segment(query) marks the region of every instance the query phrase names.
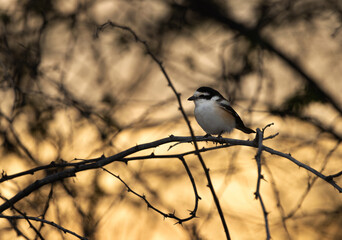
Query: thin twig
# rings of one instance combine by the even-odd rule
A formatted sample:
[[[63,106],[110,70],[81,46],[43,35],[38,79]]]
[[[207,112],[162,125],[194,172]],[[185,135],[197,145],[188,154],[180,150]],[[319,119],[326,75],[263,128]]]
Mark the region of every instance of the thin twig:
[[[50,200],[52,199],[53,193],[53,186],[55,185],[51,184],[50,190],[48,196],[48,197],[46,201],[45,207],[44,207],[42,215],[41,213],[41,218],[44,219],[45,219],[45,216],[49,208],[50,204]],[[39,232],[41,231],[44,225],[42,221],[41,223],[38,230],[39,230]]]
[[[183,157],[179,157],[179,158],[183,164],[186,170],[190,180],[191,181],[195,196],[195,202],[194,209],[190,212],[190,216],[186,218],[181,218],[176,216],[175,212],[173,213],[166,213],[153,206],[147,199],[145,195],[142,195],[133,190],[120,176],[115,174],[103,167],[101,167],[103,170],[116,178],[122,183],[124,184],[128,191],[132,193],[143,200],[144,200],[147,205],[147,207],[162,215],[165,218],[171,218],[177,220],[178,225],[179,224],[183,224],[182,223],[190,220],[196,217],[196,213],[198,208],[198,202],[201,198],[198,194],[197,188],[193,177],[191,172],[184,158]]]
[[[179,110],[180,110],[185,121],[188,127],[196,152],[196,154],[200,162],[206,177],[208,184],[210,190],[212,195],[218,212],[221,220],[221,222],[225,232],[227,240],[231,239],[226,221],[221,206],[210,177],[209,170],[206,165],[199,151],[198,145],[196,141],[195,135],[188,118],[185,112],[181,102],[180,93],[178,93],[166,71],[164,67],[162,62],[154,55],[146,41],[142,40],[130,27],[119,25],[109,20],[107,22],[99,26],[96,31],[95,36],[98,37],[99,32],[109,26],[114,28],[118,28],[127,31],[132,34],[136,41],[143,45],[147,53],[158,65],[164,76],[167,81],[168,85],[172,90],[176,97],[179,106]]]
[[[288,240],[292,240],[292,238],[289,232],[286,221],[285,211],[283,206],[281,202],[279,190],[278,189],[273,175],[271,171],[271,170],[265,162],[264,166],[265,168],[268,172],[268,176],[270,176],[271,180],[271,185],[275,199],[276,199],[276,205],[279,210],[279,213],[281,217],[281,223],[286,233],[287,237]]]
[[[256,190],[254,194],[256,199],[259,199],[263,213],[264,217],[266,234],[266,239],[269,240],[271,237],[269,228],[268,217],[268,213],[264,204],[260,191],[260,184],[262,179],[264,179],[263,175],[261,173],[261,156],[263,148],[263,144],[262,144],[264,132],[267,127],[271,125],[267,125],[262,131],[258,128],[257,131],[256,138],[258,141],[258,149],[257,153],[255,157],[257,165],[257,183]]]
[[[338,172],[338,173],[327,176],[326,175],[326,180],[329,181],[330,181],[334,178],[336,178],[342,175],[342,171]]]
[[[0,218],[3,218],[11,220],[18,219],[28,219],[34,221],[41,222],[45,224],[47,224],[59,229],[65,233],[68,233],[82,240],[87,240],[87,238],[81,236],[72,231],[69,230],[51,221],[50,221],[36,217],[28,216],[23,216],[17,215],[11,216],[0,214]]]
[[[297,204],[296,207],[287,214],[286,219],[288,219],[294,216],[296,213],[301,207],[305,199],[308,195],[310,192],[310,191],[318,178],[318,176],[315,176],[308,180],[307,186],[304,192],[299,199]],[[340,144],[340,141],[338,141],[334,147],[334,148],[331,149],[326,156],[322,164],[322,166],[319,172],[323,172],[325,168],[328,161],[332,155],[336,150]]]

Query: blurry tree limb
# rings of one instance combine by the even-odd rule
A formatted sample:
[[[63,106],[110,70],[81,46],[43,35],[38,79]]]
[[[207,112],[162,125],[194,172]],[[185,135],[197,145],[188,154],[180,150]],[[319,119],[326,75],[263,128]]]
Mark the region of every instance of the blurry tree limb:
[[[51,221],[50,221],[37,217],[17,215],[10,215],[12,216],[0,214],[0,218],[2,218],[10,220],[25,219],[39,222],[50,225],[60,230],[65,233],[68,233],[78,238],[83,240],[87,240],[87,238],[81,236],[76,233],[61,226]]]
[[[301,210],[302,205],[304,201],[307,196],[318,178],[319,177],[315,176],[309,179],[305,190],[304,192],[299,199],[297,205],[290,211],[288,213],[285,218],[285,219],[289,219],[293,217],[300,208]],[[329,159],[339,146],[341,142],[337,142],[335,146],[330,150],[324,159],[322,163],[322,166],[319,172],[323,172]],[[326,179],[329,179],[329,177],[326,177]]]
[[[268,175],[271,179],[270,184],[271,182],[271,186],[275,199],[276,197],[276,202],[279,213],[281,217],[281,223],[285,232],[287,236],[287,239],[292,240],[292,238],[289,232],[286,220],[285,211],[283,204],[282,204],[279,190],[278,186],[276,184],[275,179],[272,172],[267,163],[265,163],[264,166],[266,170],[268,173]]]
[[[318,84],[319,80],[316,79],[307,72],[305,71],[303,66],[279,48],[267,37],[262,34],[262,29],[258,28],[261,26],[250,27],[238,21],[231,17],[229,13],[223,11],[223,7],[215,1],[195,0],[187,0],[186,3],[186,7],[212,20],[216,21],[229,28],[237,32],[246,38],[254,44],[256,44],[279,57],[281,59],[290,67],[296,72],[318,93],[322,96],[342,115],[342,106],[324,89]]]
[[[270,112],[275,115],[277,115],[281,117],[288,116],[288,117],[292,117],[299,120],[304,122],[309,123],[316,128],[322,132],[328,133],[338,141],[342,142],[342,136],[331,127],[329,126],[325,126],[327,125],[318,119],[308,116],[306,116],[302,114],[296,114],[291,112],[279,110],[280,109],[271,109]]]
[[[40,164],[39,160],[37,160],[24,144],[21,140],[18,133],[15,130],[12,124],[13,120],[8,117],[3,113],[0,110],[0,117],[4,118],[9,124],[9,129],[13,136],[15,140],[17,145],[27,156],[35,165],[40,165]]]
[[[45,219],[46,214],[49,208],[51,199],[52,199],[53,194],[53,190],[54,184],[51,184],[49,193],[48,195],[48,199],[47,197],[46,201],[42,214],[40,215],[41,217],[41,219]],[[45,223],[41,222],[39,227],[37,235],[41,233],[40,232],[44,226],[44,224]]]
[[[24,218],[22,219],[25,219],[29,225],[31,229],[33,229],[36,234],[37,238],[38,237],[42,240],[44,240],[44,237],[41,235],[40,230],[39,230],[32,224],[30,220],[26,215],[27,214],[21,211],[15,207],[13,206],[12,208],[17,212]],[[0,196],[1,199],[8,200],[4,198],[5,197]]]

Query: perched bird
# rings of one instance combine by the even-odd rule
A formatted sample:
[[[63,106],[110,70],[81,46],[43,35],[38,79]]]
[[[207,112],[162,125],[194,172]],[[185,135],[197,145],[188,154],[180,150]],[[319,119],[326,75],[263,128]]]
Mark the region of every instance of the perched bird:
[[[220,136],[225,132],[229,133],[235,128],[236,128],[247,134],[255,133],[255,131],[245,126],[243,122],[239,116],[236,112],[230,105],[229,101],[224,98],[219,92],[209,87],[199,87],[195,92],[188,100],[190,101],[194,101],[195,105],[194,115],[198,123],[205,132],[209,135],[211,134]]]

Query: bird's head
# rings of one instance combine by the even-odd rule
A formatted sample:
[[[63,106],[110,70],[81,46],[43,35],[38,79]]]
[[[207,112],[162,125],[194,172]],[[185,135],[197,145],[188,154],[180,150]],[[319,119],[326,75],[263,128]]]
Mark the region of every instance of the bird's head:
[[[186,100],[191,101],[195,101],[195,102],[199,100],[213,100],[224,99],[224,97],[217,91],[209,87],[201,87],[197,89],[193,95]]]

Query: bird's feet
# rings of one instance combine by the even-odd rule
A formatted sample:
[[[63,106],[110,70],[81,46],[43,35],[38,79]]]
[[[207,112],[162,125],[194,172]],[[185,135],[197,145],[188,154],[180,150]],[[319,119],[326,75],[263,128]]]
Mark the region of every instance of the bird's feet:
[[[204,134],[204,138],[208,138],[211,137],[211,134],[207,133],[205,136]]]
[[[218,137],[218,139],[222,139],[222,137],[223,131],[221,131],[218,135],[217,139]]]

